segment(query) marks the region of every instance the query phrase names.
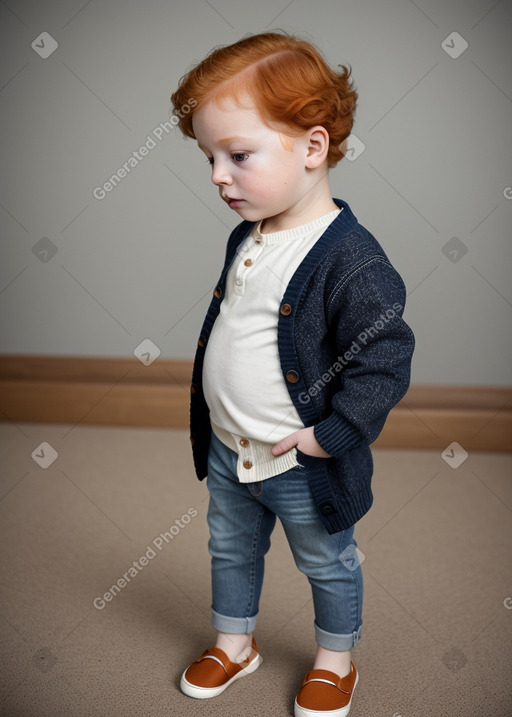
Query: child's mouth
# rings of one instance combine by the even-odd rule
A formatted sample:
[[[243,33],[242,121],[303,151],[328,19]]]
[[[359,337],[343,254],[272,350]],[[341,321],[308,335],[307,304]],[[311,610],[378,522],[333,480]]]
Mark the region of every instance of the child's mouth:
[[[239,199],[227,197],[223,197],[224,201],[228,204],[230,208],[236,208],[241,205],[244,201],[243,199]]]

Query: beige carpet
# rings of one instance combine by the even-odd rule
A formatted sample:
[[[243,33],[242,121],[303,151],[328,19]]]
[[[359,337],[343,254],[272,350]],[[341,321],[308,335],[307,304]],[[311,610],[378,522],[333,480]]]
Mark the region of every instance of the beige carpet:
[[[0,713],[1,717],[154,716],[250,717],[291,715],[294,696],[314,653],[313,614],[308,581],[295,569],[281,526],[277,525],[267,565],[257,638],[264,661],[260,669],[213,700],[197,701],[181,695],[177,685],[184,666],[211,644],[209,566],[206,519],[207,487],[194,478],[187,432],[182,431],[3,423],[0,503],[2,642]],[[435,451],[385,451],[375,451],[374,506],[355,530],[364,557],[365,592],[363,638],[353,654],[361,675],[350,717],[482,717],[512,716],[511,678],[512,592],[512,487],[511,455],[474,453],[454,469]]]

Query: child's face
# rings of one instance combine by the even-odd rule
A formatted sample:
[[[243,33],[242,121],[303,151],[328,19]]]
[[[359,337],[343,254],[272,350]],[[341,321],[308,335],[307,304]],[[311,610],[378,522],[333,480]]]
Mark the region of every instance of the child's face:
[[[308,139],[306,135],[296,138],[286,136],[264,124],[258,112],[249,100],[241,108],[229,97],[219,105],[211,100],[194,113],[193,129],[200,148],[206,155],[212,167],[212,182],[218,186],[221,198],[244,219],[251,221],[274,218],[273,226],[286,229],[294,213],[307,199],[308,189],[311,185],[311,176],[306,166],[308,151]]]

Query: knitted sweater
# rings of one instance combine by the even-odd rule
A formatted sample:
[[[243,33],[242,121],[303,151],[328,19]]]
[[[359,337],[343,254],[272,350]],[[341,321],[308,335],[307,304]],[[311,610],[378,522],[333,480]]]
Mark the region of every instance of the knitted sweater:
[[[277,340],[283,378],[291,399],[305,426],[313,426],[316,439],[331,458],[316,458],[297,451],[297,461],[304,467],[320,517],[329,534],[349,528],[368,511],[372,503],[371,481],[373,464],[370,447],[381,431],[390,410],[405,394],[409,385],[411,359],[414,348],[414,336],[402,317],[405,304],[405,288],[402,280],[371,233],[359,223],[346,202],[334,198],[336,205],[343,209],[318,240],[303,260],[287,285],[280,305]],[[202,372],[205,349],[223,298],[226,275],[238,248],[255,224],[244,220],[232,232],[228,242],[224,266],[201,330],[194,362],[191,391],[191,437],[195,469],[199,480],[206,477],[211,424],[202,386]]]

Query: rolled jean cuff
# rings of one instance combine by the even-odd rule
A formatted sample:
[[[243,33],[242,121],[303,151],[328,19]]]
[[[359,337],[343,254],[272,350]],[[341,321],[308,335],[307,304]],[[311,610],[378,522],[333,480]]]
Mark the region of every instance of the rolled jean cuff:
[[[258,617],[258,613],[254,616],[245,618],[228,617],[220,614],[212,609],[212,622],[213,626],[217,631],[232,634],[250,634],[254,632]]]
[[[337,651],[345,651],[349,650],[357,644],[361,636],[362,625],[356,632],[345,634],[333,634],[319,628],[315,621],[314,625],[315,629],[315,636],[317,644],[326,649]]]

